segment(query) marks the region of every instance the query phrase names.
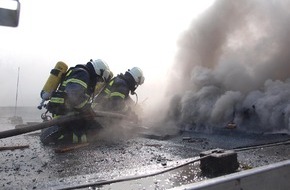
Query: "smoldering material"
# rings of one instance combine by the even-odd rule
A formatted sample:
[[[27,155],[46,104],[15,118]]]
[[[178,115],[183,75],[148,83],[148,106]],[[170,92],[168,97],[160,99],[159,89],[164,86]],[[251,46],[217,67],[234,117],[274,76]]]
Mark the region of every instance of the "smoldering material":
[[[192,22],[191,26],[184,33],[178,42],[179,48],[172,70],[170,85],[167,94],[180,97],[180,112],[179,123],[188,124],[197,128],[204,127],[223,127],[228,122],[234,120],[240,128],[249,131],[283,131],[290,134],[289,116],[290,112],[290,56],[289,52],[290,46],[290,27],[288,23],[290,19],[289,9],[290,5],[290,0],[277,0],[273,1],[255,0],[234,1],[230,0],[218,0],[200,17]],[[175,88],[171,88],[174,83]]]

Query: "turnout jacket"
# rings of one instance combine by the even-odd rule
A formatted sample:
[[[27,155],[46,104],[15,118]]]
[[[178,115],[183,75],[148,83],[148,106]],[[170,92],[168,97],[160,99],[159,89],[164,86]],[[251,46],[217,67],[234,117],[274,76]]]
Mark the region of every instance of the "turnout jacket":
[[[93,94],[95,85],[96,85],[97,79],[95,75],[91,69],[85,65],[77,65],[77,66],[70,68],[65,75],[63,80],[58,89],[54,94],[50,100],[48,104],[48,111],[55,114],[59,115],[63,115],[71,111],[82,111],[91,105],[89,103],[90,98]],[[56,107],[56,110],[51,109],[50,111],[50,107]]]
[[[100,107],[105,110],[112,111],[116,111],[125,112],[129,110],[128,104],[131,100],[132,101],[129,95],[130,91],[134,91],[135,87],[134,89],[135,84],[134,80],[130,74],[126,72],[125,75],[121,74],[118,75],[110,81],[100,95],[96,100],[96,104],[100,103]]]

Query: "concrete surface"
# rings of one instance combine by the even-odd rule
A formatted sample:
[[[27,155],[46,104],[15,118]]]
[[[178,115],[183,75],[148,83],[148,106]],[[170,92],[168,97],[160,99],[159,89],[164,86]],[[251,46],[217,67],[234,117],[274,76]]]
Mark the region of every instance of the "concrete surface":
[[[199,162],[195,162],[180,168],[149,177],[127,181],[120,180],[120,182],[104,184],[100,182],[141,175],[145,175],[164,170],[174,166],[198,159],[200,152],[217,148],[228,149],[234,149],[237,151],[239,164],[240,164],[239,171],[266,165],[290,159],[290,147],[289,143],[272,146],[257,147],[254,149],[240,148],[255,145],[285,141],[290,139],[289,135],[277,134],[270,135],[256,134],[250,134],[242,133],[236,130],[220,129],[209,133],[185,132],[173,135],[165,128],[166,133],[161,133],[158,129],[142,131],[135,131],[135,133],[128,135],[125,131],[116,133],[101,139],[96,140],[95,142],[81,148],[63,153],[56,153],[55,150],[60,147],[50,146],[44,147],[39,140],[39,131],[3,139],[0,139],[1,146],[29,145],[29,148],[17,150],[6,150],[0,152],[1,161],[0,166],[0,189],[69,189],[75,186],[84,189],[91,189],[88,184],[92,184],[99,182],[99,186],[90,186],[96,189],[167,189],[190,183],[206,180],[212,177],[203,176],[199,168]]]

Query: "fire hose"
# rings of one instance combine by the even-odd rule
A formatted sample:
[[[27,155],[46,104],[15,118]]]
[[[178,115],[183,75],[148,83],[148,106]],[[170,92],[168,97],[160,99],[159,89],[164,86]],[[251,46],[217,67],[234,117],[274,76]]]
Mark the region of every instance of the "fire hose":
[[[130,120],[130,118],[125,115],[117,113],[101,111],[96,111],[95,110],[94,115],[89,114],[85,115],[87,114],[80,115],[78,114],[73,115],[69,115],[57,118],[50,120],[37,124],[25,127],[8,130],[0,132],[0,139],[1,139],[27,133],[39,130],[50,127],[51,126],[69,122],[73,121],[77,119],[86,118],[99,117],[103,117],[119,119],[123,119]]]

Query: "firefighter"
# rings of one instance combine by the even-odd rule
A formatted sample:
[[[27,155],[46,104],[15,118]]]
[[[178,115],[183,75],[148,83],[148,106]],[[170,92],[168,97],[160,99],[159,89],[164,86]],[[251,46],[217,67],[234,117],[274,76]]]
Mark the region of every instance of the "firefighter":
[[[96,109],[108,111],[115,111],[120,112],[129,116],[136,116],[132,108],[134,101],[130,98],[130,94],[132,95],[136,94],[135,91],[140,84],[141,86],[144,82],[144,79],[143,72],[140,68],[136,67],[132,67],[134,68],[130,69],[123,74],[119,74],[110,81],[107,84],[105,88],[101,93],[95,100],[96,105]],[[137,119],[136,117],[133,119]]]
[[[77,65],[74,67],[69,68],[60,84],[58,88],[52,95],[47,105],[46,104],[46,109],[52,114],[53,118],[60,117],[64,115],[77,114],[93,114],[93,111],[91,107],[91,101],[93,97],[95,86],[100,82],[105,82],[109,79],[110,75],[110,71],[109,67],[106,62],[100,59],[95,60],[90,60],[87,64],[81,65]],[[97,130],[101,129],[101,125],[91,118],[89,119],[85,119],[80,117],[80,118],[68,123],[63,124],[59,126],[53,126],[43,130],[40,136],[40,139],[43,144],[58,143],[83,143],[88,141],[87,136],[90,131]]]

